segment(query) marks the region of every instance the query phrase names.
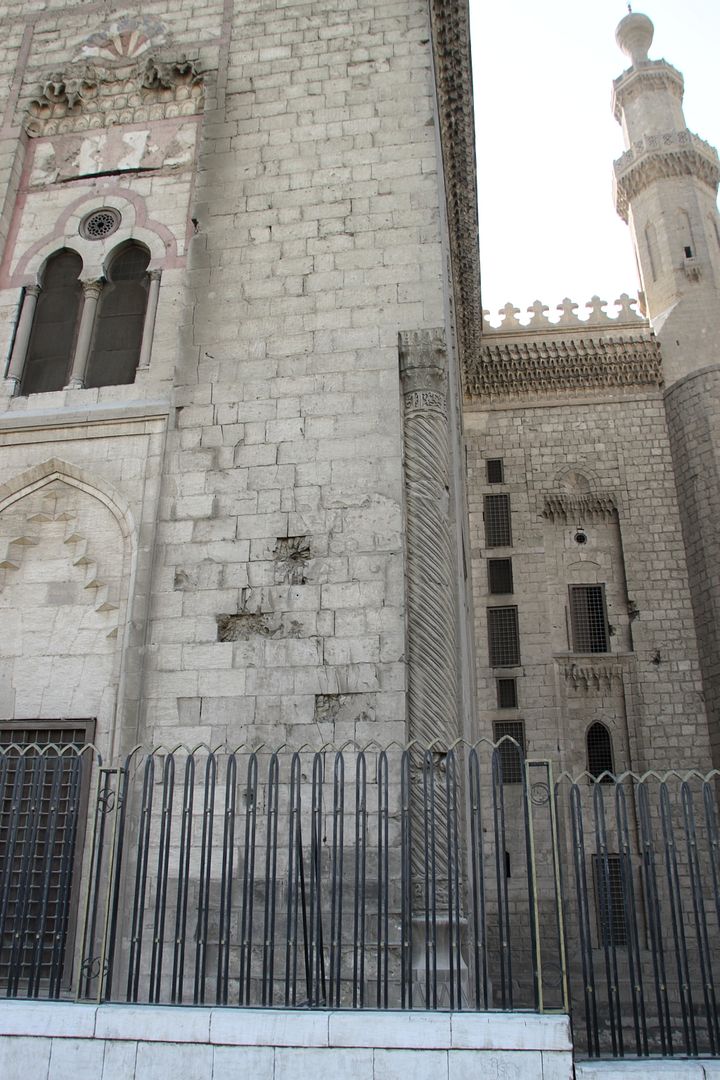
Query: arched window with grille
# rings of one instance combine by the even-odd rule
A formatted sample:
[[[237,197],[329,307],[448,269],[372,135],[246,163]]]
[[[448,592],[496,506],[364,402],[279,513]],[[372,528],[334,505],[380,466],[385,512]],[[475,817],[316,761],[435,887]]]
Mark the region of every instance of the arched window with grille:
[[[20,389],[22,395],[60,390],[67,384],[76,340],[83,292],[80,277],[83,264],[79,254],[65,248],[51,256],[47,261],[41,280],[41,288],[33,287],[26,291],[35,301],[29,338],[26,342]]]
[[[600,778],[603,783],[612,782],[612,776],[602,774],[614,774],[614,768],[612,742],[612,737],[607,727],[601,722],[597,721],[592,724],[588,730],[586,738],[587,750],[587,772],[596,779]]]
[[[151,254],[144,246],[132,241],[119,247],[111,256],[107,269],[107,279],[100,297],[84,384],[89,388],[133,383],[141,352],[148,298],[149,278],[147,270]]]

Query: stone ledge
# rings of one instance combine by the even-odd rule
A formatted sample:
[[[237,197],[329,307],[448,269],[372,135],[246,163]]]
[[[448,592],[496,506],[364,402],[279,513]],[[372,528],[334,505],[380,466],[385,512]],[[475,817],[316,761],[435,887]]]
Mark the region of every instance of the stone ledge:
[[[571,1051],[568,1016],[525,1013],[487,1013],[413,1012],[362,1010],[352,1011],[221,1008],[119,1004],[88,1005],[57,1002],[7,1001],[0,1003],[0,1036],[41,1035],[50,1038],[76,1038],[179,1043],[208,1043],[212,1045],[435,1049]]]
[[[0,416],[0,431],[8,431],[38,428],[84,426],[95,423],[114,422],[125,422],[140,419],[164,419],[169,415],[171,406],[167,399],[151,399],[146,401],[132,401],[118,405],[101,403],[78,407],[40,409],[23,412],[10,411]]]

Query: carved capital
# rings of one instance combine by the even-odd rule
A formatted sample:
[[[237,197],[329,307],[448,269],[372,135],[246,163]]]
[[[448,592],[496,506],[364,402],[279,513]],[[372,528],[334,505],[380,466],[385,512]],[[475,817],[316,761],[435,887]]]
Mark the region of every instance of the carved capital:
[[[447,352],[443,329],[431,329],[403,332],[399,336],[399,348],[400,368],[403,390],[406,396],[406,406],[420,408],[446,408]]]
[[[104,279],[96,279],[82,282],[83,293],[86,300],[98,300],[104,287]]]
[[[42,286],[38,284],[32,284],[25,287],[25,292],[26,296],[30,296],[36,298],[39,296],[42,290]]]
[[[159,269],[153,269],[148,272],[149,281],[154,282],[159,282],[163,272]]]

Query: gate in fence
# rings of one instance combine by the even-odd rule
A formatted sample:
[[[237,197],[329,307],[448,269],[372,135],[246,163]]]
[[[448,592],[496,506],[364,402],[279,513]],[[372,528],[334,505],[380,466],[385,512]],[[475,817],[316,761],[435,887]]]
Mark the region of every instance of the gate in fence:
[[[553,777],[551,762],[526,760],[508,737],[500,743],[427,750],[400,747],[310,751],[138,749],[120,764],[106,765],[90,746],[8,746],[0,749],[0,989],[8,996],[231,1006],[571,1011],[576,1045],[589,1056],[720,1054],[715,982],[720,960],[720,868],[716,776]]]

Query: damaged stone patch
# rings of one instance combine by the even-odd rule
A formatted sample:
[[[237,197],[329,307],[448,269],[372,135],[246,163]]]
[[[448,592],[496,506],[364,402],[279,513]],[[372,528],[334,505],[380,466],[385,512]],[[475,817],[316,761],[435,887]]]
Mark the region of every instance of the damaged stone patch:
[[[358,693],[340,693],[336,694],[315,694],[314,720],[319,723],[325,722],[340,723],[373,722],[375,719],[375,708],[374,695]]]
[[[275,583],[302,584],[306,583],[305,571],[307,562],[311,557],[310,543],[307,536],[292,536],[278,539],[273,553],[276,564]]]
[[[267,616],[262,614],[241,613],[239,614],[221,614],[216,616],[218,631],[218,636],[217,640],[223,642],[248,640],[252,637],[258,635],[266,637],[270,635],[272,631]]]

